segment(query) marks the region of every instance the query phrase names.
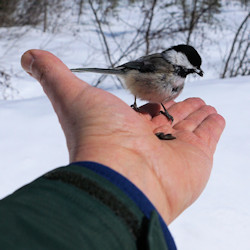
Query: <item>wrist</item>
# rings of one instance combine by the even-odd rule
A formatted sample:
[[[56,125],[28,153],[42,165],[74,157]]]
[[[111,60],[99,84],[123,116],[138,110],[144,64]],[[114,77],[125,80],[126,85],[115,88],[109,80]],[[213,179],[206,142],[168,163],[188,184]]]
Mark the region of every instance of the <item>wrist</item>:
[[[113,143],[113,144],[107,142],[114,141],[107,138],[104,139],[106,140],[98,139],[95,144],[93,139],[88,143],[86,139],[84,145],[79,146],[71,150],[70,157],[70,162],[89,161],[97,162],[106,166],[107,166],[125,177],[141,190],[154,205],[163,218],[166,224],[169,224],[172,220],[170,214],[170,205],[168,204],[164,190],[157,177],[150,165],[139,152],[121,145]]]

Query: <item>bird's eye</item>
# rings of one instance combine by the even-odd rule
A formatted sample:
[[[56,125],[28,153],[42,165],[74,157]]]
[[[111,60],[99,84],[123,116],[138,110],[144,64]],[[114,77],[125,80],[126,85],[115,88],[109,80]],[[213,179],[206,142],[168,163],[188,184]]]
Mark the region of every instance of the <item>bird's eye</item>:
[[[175,72],[180,76],[185,78],[188,74],[191,74],[196,72],[195,69],[188,69],[178,65],[174,65]]]

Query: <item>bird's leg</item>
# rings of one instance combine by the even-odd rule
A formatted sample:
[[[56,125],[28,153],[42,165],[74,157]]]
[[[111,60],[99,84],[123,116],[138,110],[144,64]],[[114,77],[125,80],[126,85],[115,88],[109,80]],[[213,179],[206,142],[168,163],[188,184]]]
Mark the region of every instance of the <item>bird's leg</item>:
[[[177,138],[175,137],[171,134],[164,134],[163,132],[159,132],[155,134],[160,140],[173,140]],[[173,116],[170,115],[163,104],[161,102],[162,108],[163,106],[164,111],[160,111],[160,113],[166,116],[168,120],[170,120],[172,123],[174,119]]]
[[[136,102],[136,95],[134,99],[134,104],[131,105],[132,108],[137,112],[139,112],[139,109]]]
[[[160,111],[160,113],[166,116],[168,120],[170,120],[172,123],[174,120],[173,116],[170,115],[164,105],[161,103],[162,107],[163,107],[164,111]]]

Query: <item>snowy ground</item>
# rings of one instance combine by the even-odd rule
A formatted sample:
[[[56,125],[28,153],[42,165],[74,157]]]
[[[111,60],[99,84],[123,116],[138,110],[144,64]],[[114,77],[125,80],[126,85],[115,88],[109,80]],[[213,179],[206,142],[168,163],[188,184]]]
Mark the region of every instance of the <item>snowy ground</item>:
[[[214,160],[214,166],[210,180],[205,190],[199,199],[170,225],[170,229],[175,239],[178,248],[182,250],[232,250],[237,249],[246,250],[250,249],[250,201],[249,197],[250,187],[250,170],[249,166],[250,158],[250,118],[249,114],[250,98],[250,77],[240,77],[232,79],[218,80],[218,72],[224,51],[229,49],[229,38],[233,37],[234,31],[224,30],[225,45],[220,48],[207,45],[207,49],[201,52],[204,61],[203,68],[205,75],[204,79],[197,78],[188,81],[183,92],[177,101],[190,97],[201,97],[209,104],[215,106],[219,113],[226,117],[226,127],[217,149]],[[93,33],[89,32],[73,37],[70,31],[55,35],[24,27],[26,33],[17,39],[15,34],[20,34],[20,29],[14,28],[10,30],[0,29],[0,66],[12,75],[12,84],[20,93],[6,93],[6,95],[13,96],[12,100],[0,101],[0,198],[4,197],[23,185],[31,181],[49,170],[68,163],[68,157],[64,137],[57,119],[49,102],[43,93],[41,87],[20,68],[20,57],[28,49],[35,48],[46,49],[56,54],[70,67],[76,67],[81,66],[83,61],[95,67],[93,60],[86,44],[93,40]],[[133,103],[133,96],[125,90],[112,87],[113,81],[109,78],[110,83],[102,86],[129,104]],[[241,21],[245,13],[236,13],[233,21],[230,14],[227,18],[236,23],[232,27],[237,28],[237,22]],[[94,79],[92,74],[83,74],[81,78],[89,82]],[[222,34],[210,34],[214,37],[221,35]],[[98,65],[105,63],[100,59]]]

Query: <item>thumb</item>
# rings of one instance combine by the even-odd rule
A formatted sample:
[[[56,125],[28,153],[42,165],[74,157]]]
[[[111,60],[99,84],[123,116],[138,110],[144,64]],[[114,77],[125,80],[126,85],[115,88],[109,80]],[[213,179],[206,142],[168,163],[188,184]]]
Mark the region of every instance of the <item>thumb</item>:
[[[89,85],[79,79],[69,70],[65,64],[55,56],[47,51],[39,50],[29,50],[23,54],[21,60],[21,64],[24,70],[37,80],[39,81],[42,86],[44,91],[52,103],[53,106],[56,111],[60,107],[56,107],[59,105],[65,107],[69,103],[75,99],[75,97]]]

